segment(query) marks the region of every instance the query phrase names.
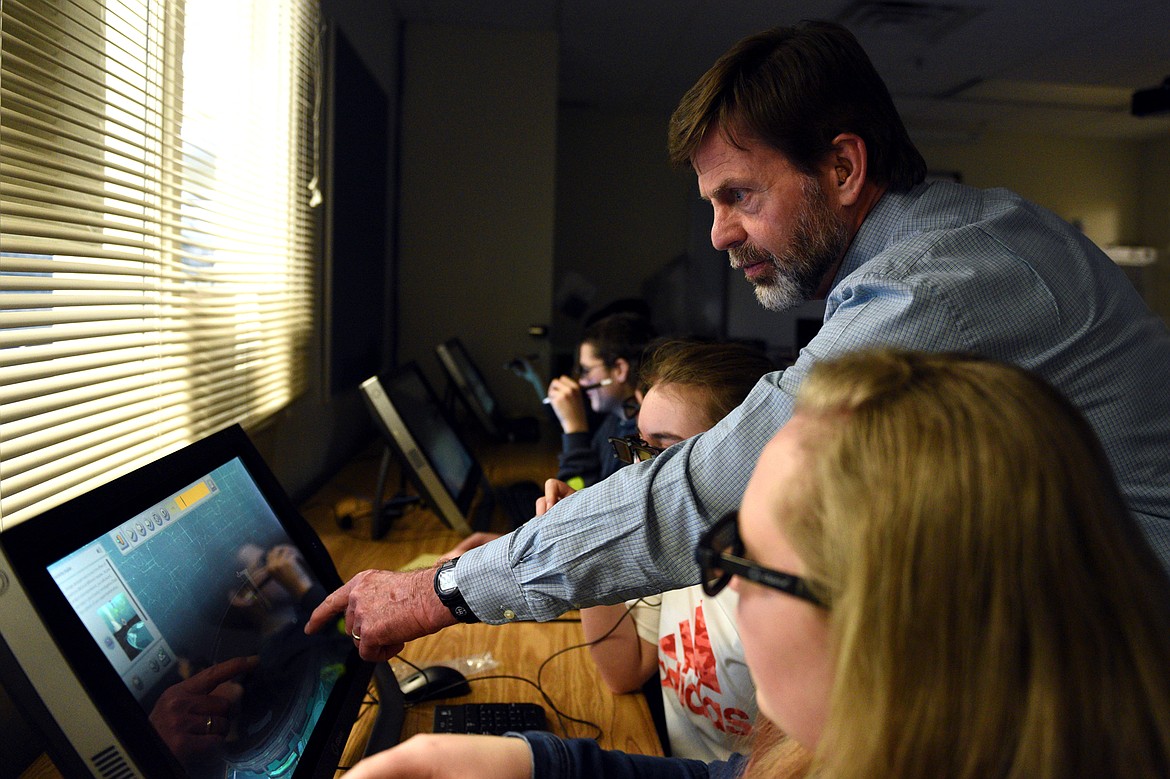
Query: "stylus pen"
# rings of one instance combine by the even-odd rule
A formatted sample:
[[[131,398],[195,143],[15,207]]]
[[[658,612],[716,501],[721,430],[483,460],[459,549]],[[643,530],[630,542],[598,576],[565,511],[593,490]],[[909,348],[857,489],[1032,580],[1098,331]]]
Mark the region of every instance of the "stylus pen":
[[[610,378],[605,378],[598,382],[598,383],[586,386],[581,386],[582,390],[587,392],[598,388],[611,385],[614,381]],[[541,402],[546,405],[551,403],[551,398],[545,397]]]

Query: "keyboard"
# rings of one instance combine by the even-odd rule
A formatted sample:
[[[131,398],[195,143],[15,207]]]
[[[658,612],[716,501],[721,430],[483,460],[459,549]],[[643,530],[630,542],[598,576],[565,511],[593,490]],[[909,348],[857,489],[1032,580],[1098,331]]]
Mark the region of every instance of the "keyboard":
[[[435,706],[433,732],[440,733],[461,733],[501,735],[507,732],[521,732],[529,730],[547,730],[545,710],[539,705],[530,703],[466,703],[460,704]]]

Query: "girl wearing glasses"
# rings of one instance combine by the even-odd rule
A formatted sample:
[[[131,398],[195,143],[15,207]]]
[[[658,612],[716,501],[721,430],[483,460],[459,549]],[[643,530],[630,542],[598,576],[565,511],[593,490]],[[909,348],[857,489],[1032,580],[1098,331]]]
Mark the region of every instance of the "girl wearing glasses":
[[[602,776],[719,777],[744,776],[793,777],[1152,777],[1170,777],[1170,582],[1123,502],[1099,443],[1080,414],[1044,382],[1021,369],[961,356],[909,354],[883,350],[849,355],[817,365],[799,390],[796,413],[763,451],[737,514],[715,524],[697,548],[708,592],[729,584],[739,595],[737,619],[760,710],[777,730],[759,729],[750,757],[712,764],[601,751],[595,742],[528,733],[518,738],[424,736],[365,761],[350,774],[356,779],[373,776],[457,776],[473,764],[499,777]]]
[[[662,697],[670,755],[706,760],[725,759],[745,742],[755,717],[755,689],[746,666],[734,619],[735,593],[711,599],[697,585],[628,603],[581,610],[583,632],[603,680],[616,693],[639,691],[650,678],[659,681],[646,694]],[[740,404],[761,376],[775,369],[762,351],[743,344],[678,340],[661,343],[644,362],[639,385],[642,396],[637,438],[612,440],[619,457],[627,462],[650,459],[661,450],[707,430]]]

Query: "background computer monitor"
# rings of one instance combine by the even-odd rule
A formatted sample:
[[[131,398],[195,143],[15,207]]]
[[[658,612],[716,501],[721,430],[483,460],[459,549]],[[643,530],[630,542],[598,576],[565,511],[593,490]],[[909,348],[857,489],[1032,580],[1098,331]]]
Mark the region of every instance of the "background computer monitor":
[[[458,396],[473,415],[485,432],[496,438],[502,438],[506,435],[499,425],[501,414],[497,400],[489,388],[482,374],[458,338],[452,338],[436,346],[436,354]]]
[[[438,398],[415,362],[409,362],[378,376],[371,377],[361,384],[362,395],[376,425],[389,445],[398,453],[400,463],[424,499],[443,522],[453,529],[466,535],[473,529],[466,518],[483,479],[481,466],[446,415]]]
[[[481,428],[492,438],[503,441],[536,441],[539,436],[539,427],[535,417],[510,417],[506,415],[486,382],[482,373],[458,337],[452,338],[436,346],[436,354],[456,395],[469,410]],[[543,390],[536,388],[543,399]],[[517,358],[516,363],[524,362],[521,358]]]
[[[302,628],[310,610],[341,582],[324,546],[290,501],[241,429],[233,426],[0,533],[0,669],[6,689],[29,720],[44,734],[51,757],[65,776],[134,777],[332,777],[372,672],[340,625],[307,637]],[[219,718],[216,730],[231,732],[220,748],[204,751],[198,744],[206,721],[197,704],[206,691],[184,681],[202,670],[254,655],[257,666],[234,679],[239,697],[229,721]],[[276,554],[291,556],[290,576],[277,576],[264,563]]]

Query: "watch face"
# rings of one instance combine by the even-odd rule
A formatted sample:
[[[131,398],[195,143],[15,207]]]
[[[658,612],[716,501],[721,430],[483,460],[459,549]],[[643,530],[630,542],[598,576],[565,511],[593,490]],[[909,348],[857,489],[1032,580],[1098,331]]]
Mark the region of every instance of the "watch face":
[[[442,594],[448,594],[456,591],[456,585],[454,572],[453,568],[443,568],[438,572],[437,579],[438,588]]]

